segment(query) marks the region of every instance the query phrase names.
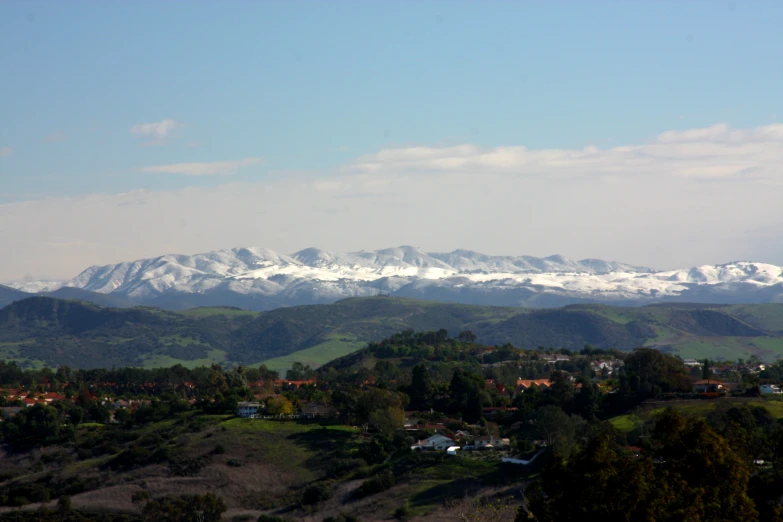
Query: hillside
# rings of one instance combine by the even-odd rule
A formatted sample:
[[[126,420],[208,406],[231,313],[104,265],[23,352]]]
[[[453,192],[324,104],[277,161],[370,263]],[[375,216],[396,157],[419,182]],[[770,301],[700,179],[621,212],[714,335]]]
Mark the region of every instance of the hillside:
[[[191,367],[213,362],[249,365],[265,362],[273,369],[284,369],[297,360],[315,367],[407,328],[422,332],[444,328],[453,334],[468,329],[476,333],[480,342],[489,345],[511,344],[521,348],[547,347],[581,349],[586,343],[598,348],[615,348],[626,350],[645,345],[689,357],[712,357],[732,360],[754,354],[768,361],[783,355],[783,305],[659,305],[643,307],[614,307],[602,305],[575,305],[558,309],[533,309],[476,306],[387,297],[346,299],[330,305],[311,305],[283,308],[261,313],[231,308],[199,308],[180,313],[150,308],[106,308],[87,303],[36,297],[14,303],[0,310],[0,359],[12,359],[36,366],[107,367],[125,365],[152,367],[181,364]]]
[[[24,292],[4,285],[0,285],[0,307],[4,307],[13,302],[29,297],[30,295]]]

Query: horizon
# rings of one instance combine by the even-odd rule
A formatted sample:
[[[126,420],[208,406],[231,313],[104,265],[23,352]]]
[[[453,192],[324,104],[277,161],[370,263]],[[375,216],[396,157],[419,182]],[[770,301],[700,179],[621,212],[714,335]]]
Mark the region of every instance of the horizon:
[[[664,271],[750,259],[783,267],[780,166],[783,162],[783,103],[776,88],[783,83],[777,48],[783,47],[783,4],[697,1],[616,4],[591,2],[395,3],[317,2],[209,3],[70,3],[10,1],[0,4],[0,46],[9,50],[0,97],[10,102],[0,123],[0,241],[7,255],[0,257],[0,282],[70,279],[86,268],[173,254],[186,255],[257,244],[288,254],[319,243],[338,253],[414,244],[426,252],[474,251],[492,255],[603,259]]]
[[[246,249],[257,251],[269,251],[276,254],[292,257],[309,250],[316,250],[320,253],[351,255],[365,253],[374,253],[402,249],[413,249],[426,255],[440,255],[453,254],[460,252],[485,256],[492,258],[508,258],[512,259],[529,258],[548,261],[557,258],[572,262],[600,261],[627,265],[636,268],[652,270],[655,274],[661,274],[696,268],[729,266],[744,263],[758,265],[765,265],[778,266],[764,261],[741,259],[732,260],[725,263],[688,266],[671,269],[660,269],[656,267],[640,265],[635,265],[616,259],[582,258],[572,258],[558,254],[554,254],[542,256],[531,256],[524,254],[504,254],[494,255],[461,248],[448,251],[430,251],[411,245],[400,245],[395,247],[388,247],[375,250],[364,249],[348,252],[341,252],[314,247],[308,247],[289,253],[276,251],[265,247],[255,246],[240,246],[213,250],[205,252],[181,253],[170,252],[147,258],[131,259],[104,265],[93,264],[85,267],[76,274],[71,277],[60,279],[24,279],[0,281],[0,285],[8,286],[21,289],[26,284],[38,282],[59,284],[68,282],[90,269],[114,266],[126,263],[133,263],[171,256],[193,257],[218,252],[233,251]],[[301,261],[294,259],[293,261],[307,265]]]

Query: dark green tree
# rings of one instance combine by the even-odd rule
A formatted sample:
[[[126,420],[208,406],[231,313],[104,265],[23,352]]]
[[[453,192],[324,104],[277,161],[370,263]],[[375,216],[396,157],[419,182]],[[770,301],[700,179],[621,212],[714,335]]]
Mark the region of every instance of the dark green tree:
[[[420,363],[413,368],[412,373],[412,378],[410,390],[410,395],[411,407],[415,409],[423,409],[428,405],[432,397],[433,385],[433,381],[430,372],[425,364]]]
[[[455,414],[461,414],[464,422],[471,423],[476,423],[482,416],[482,395],[484,384],[483,378],[466,370],[460,369],[455,369],[450,385],[451,412]]]

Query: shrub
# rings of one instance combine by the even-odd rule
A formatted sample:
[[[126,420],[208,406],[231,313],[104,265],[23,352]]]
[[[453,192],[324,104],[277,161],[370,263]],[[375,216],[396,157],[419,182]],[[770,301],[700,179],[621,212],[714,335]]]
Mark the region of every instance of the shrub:
[[[366,465],[366,463],[363,459],[355,458],[347,458],[345,459],[337,459],[329,463],[326,470],[328,475],[333,478],[339,478],[349,474],[361,467]]]
[[[382,492],[387,490],[394,486],[396,482],[394,475],[390,472],[384,472],[367,480],[356,490],[355,495],[357,498],[361,498]]]
[[[223,454],[226,452],[225,447],[221,444],[217,444],[214,449],[213,452],[214,454],[219,455]]]
[[[411,511],[410,506],[407,501],[404,505],[396,509],[394,513],[394,517],[401,520],[407,520],[411,515]]]
[[[323,519],[323,522],[359,522],[358,518],[352,515],[344,513],[341,513],[335,517],[328,517]]]
[[[332,489],[325,484],[315,484],[308,486],[304,489],[301,502],[305,505],[313,505],[328,500],[332,495]]]
[[[263,514],[262,513],[257,520],[257,522],[288,522],[288,520],[282,517],[270,515]]]
[[[234,467],[240,467],[242,466],[242,462],[236,459],[230,459],[225,463],[229,466]]]

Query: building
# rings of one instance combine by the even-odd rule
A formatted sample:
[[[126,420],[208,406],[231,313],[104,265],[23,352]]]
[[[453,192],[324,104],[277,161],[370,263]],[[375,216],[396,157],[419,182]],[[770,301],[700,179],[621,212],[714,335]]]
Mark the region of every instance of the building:
[[[510,440],[507,438],[496,438],[490,435],[484,435],[476,439],[473,445],[477,448],[502,448],[510,446]]]
[[[316,404],[306,404],[301,407],[301,414],[303,418],[308,418],[312,419],[317,418],[328,418],[336,416],[336,411],[333,407]]]
[[[411,446],[411,450],[436,450],[445,451],[455,445],[455,441],[450,438],[442,435],[434,435],[426,439],[418,441]]]
[[[518,392],[523,392],[533,386],[537,386],[541,390],[547,389],[552,385],[549,379],[528,380],[524,379],[518,379],[516,387]]]
[[[694,391],[697,393],[719,393],[723,391],[723,383],[714,379],[706,379],[694,382]]]
[[[258,414],[258,410],[261,408],[261,404],[258,402],[239,402],[237,406],[237,416],[243,418],[254,418]]]
[[[779,394],[783,393],[779,386],[775,385],[771,385],[765,384],[760,386],[760,392],[763,394]]]

